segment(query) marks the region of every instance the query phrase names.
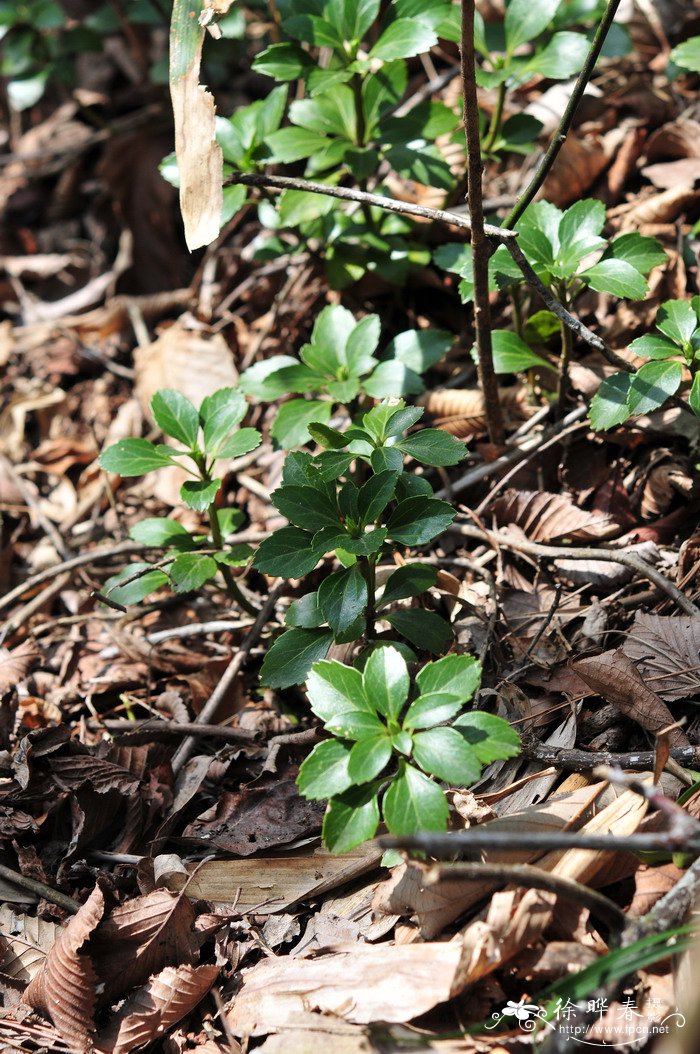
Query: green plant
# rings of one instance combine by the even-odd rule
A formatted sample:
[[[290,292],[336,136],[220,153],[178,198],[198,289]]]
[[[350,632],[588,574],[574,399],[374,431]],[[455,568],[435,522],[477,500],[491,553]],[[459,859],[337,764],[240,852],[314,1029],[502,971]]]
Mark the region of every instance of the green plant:
[[[382,646],[371,652],[362,671],[335,661],[317,661],[313,666],[306,686],[311,708],[334,738],[320,742],[302,764],[297,781],[302,795],[312,799],[329,799],[323,825],[323,839],[333,852],[345,852],[374,836],[381,818],[394,834],[412,834],[420,830],[443,831],[447,826],[449,811],[444,793],[436,779],[462,788],[478,780],[483,765],[518,754],[519,737],[504,719],[477,710],[459,714],[479,686],[481,670],[476,658],[452,654],[422,667],[412,687],[405,658],[394,646]]]
[[[274,400],[288,393],[312,395],[312,399],[293,399],[283,404],[276,414],[270,430],[273,437],[284,449],[301,445],[309,441],[308,423],[328,423],[338,404],[347,405],[351,417],[359,408],[359,401],[365,396],[376,399],[420,394],[425,389],[420,375],[444,356],[453,343],[452,334],[437,330],[409,330],[397,335],[384,350],[380,357],[375,356],[380,336],[380,321],[378,315],[370,315],[357,322],[351,312],[339,305],[329,305],[320,312],[314,325],[310,342],[301,348],[298,359],[288,355],[276,355],[252,366],[241,377],[241,387],[248,394],[262,400]]]
[[[590,422],[597,430],[607,430],[635,416],[648,413],[661,407],[683,385],[684,371],[690,372],[691,382],[686,394],[689,407],[700,418],[700,295],[688,300],[670,300],[661,305],[656,318],[656,333],[646,334],[632,341],[629,348],[639,357],[649,360],[632,372],[619,372],[604,380],[590,404]]]
[[[312,437],[326,449],[315,457],[306,452],[292,452],[286,458],[281,487],[272,494],[272,503],[290,522],[261,543],[253,565],[264,573],[285,578],[303,578],[327,553],[333,553],[343,568],[325,577],[319,588],[291,604],[286,617],[288,628],[266,653],[261,672],[261,682],[275,688],[303,682],[313,662],[324,657],[333,642],[346,643],[362,638],[370,645],[377,639],[377,620],[387,621],[396,633],[421,650],[441,654],[453,638],[449,624],[434,612],[420,608],[389,610],[396,601],[418,596],[436,582],[436,570],[421,564],[410,564],[393,571],[386,582],[382,596],[377,600],[377,566],[381,558],[402,547],[422,547],[433,540],[450,525],[456,513],[450,504],[435,498],[426,478],[403,470],[406,456],[431,467],[457,464],[466,454],[465,444],[438,429],[424,429],[412,435],[403,435],[423,415],[423,409],[385,401],[363,415],[360,426],[353,425],[343,433],[320,423],[308,425]]]
[[[180,496],[186,506],[209,517],[209,535],[193,536],[179,523],[168,518],[147,518],[131,527],[130,537],[141,544],[170,550],[157,567],[146,564],[130,564],[107,583],[106,594],[112,601],[121,604],[137,603],[154,590],[168,584],[178,593],[197,589],[220,572],[232,597],[250,614],[257,611],[242,593],[232,574],[231,568],[245,566],[250,560],[253,551],[246,545],[225,546],[224,540],[240,526],[244,515],[238,509],[217,509],[216,502],[223,481],[213,474],[217,461],[239,457],[256,448],[262,439],[254,428],[238,428],[248,409],[243,393],[234,388],[224,388],[205,398],[198,411],[184,395],[174,390],[161,390],[154,395],[150,405],[154,420],[163,433],[183,445],[179,447],[153,443],[143,438],[123,439],[105,450],[100,457],[101,468],[124,477],[139,476],[164,467],[178,466],[186,469],[191,477],[182,484]]]
[[[671,52],[671,59],[674,64],[684,69],[696,73],[700,73],[700,36],[695,36],[688,39],[675,47]]]

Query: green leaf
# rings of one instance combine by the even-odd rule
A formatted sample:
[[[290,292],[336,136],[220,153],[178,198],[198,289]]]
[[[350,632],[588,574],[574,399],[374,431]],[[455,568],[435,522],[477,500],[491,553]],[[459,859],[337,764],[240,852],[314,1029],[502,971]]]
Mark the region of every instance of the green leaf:
[[[293,102],[289,109],[289,116],[293,124],[307,129],[314,133],[324,133],[340,136],[352,142],[356,142],[356,117],[353,92],[346,84],[338,84],[327,90],[324,95],[311,99],[304,99]]]
[[[285,450],[308,442],[310,438],[308,425],[313,422],[326,422],[330,419],[333,409],[332,403],[324,401],[315,401],[299,399],[284,403],[280,408],[271,429],[272,438]]]
[[[360,376],[366,373],[376,365],[376,360],[373,356],[379,341],[381,326],[379,316],[375,314],[366,316],[356,324],[348,336],[344,352],[346,366],[351,373]]]
[[[663,303],[657,314],[656,325],[661,332],[681,346],[689,344],[694,333],[700,324],[696,313],[690,300],[670,300]]]
[[[508,54],[512,54],[521,45],[537,37],[552,21],[560,0],[538,0],[537,4],[529,0],[512,0],[506,9],[504,28]]]
[[[145,545],[152,546],[175,547],[181,549],[192,549],[195,545],[194,541],[185,527],[178,522],[164,517],[150,517],[136,523],[129,529],[129,536],[135,541]]]
[[[697,372],[694,377],[690,391],[688,395],[688,401],[691,408],[697,417],[700,417],[700,372]]]
[[[421,374],[441,360],[451,348],[454,342],[454,336],[450,333],[442,330],[424,329],[422,330],[408,330],[398,334],[387,347],[385,353],[388,357],[397,359],[417,374]]]
[[[311,531],[316,531],[325,526],[341,527],[338,510],[330,497],[311,486],[285,485],[274,491],[271,497],[273,504],[293,525]]]
[[[678,45],[671,51],[670,56],[672,60],[676,65],[696,73],[700,73],[700,36],[694,36]]]
[[[408,730],[430,728],[450,720],[462,707],[462,700],[449,693],[435,692],[419,696],[410,706],[403,720],[403,727]]]
[[[325,725],[326,729],[334,734],[344,738],[358,741],[386,734],[386,728],[375,714],[360,710],[345,711],[336,715],[328,720]]]
[[[316,628],[323,625],[325,620],[318,603],[318,591],[313,591],[292,602],[285,615],[285,624],[292,627],[307,628]]]
[[[537,367],[549,369],[550,365],[546,360],[534,353],[526,343],[512,331],[494,330],[492,334],[494,369],[497,374],[523,372],[533,367]]]
[[[450,625],[436,613],[418,609],[393,612],[385,616],[386,620],[403,636],[419,649],[437,654],[446,650],[452,642],[453,634]]]
[[[566,79],[578,73],[583,66],[589,47],[589,42],[584,34],[572,32],[558,32],[553,35],[542,50],[536,51],[524,67],[523,73],[533,73],[549,79]]]
[[[155,393],[151,400],[151,410],[156,423],[165,434],[183,443],[190,449],[196,448],[199,429],[199,416],[194,406],[186,397],[176,390],[164,389]]]
[[[169,569],[169,575],[176,593],[183,593],[197,590],[207,581],[215,576],[218,569],[217,563],[211,556],[194,553],[184,553],[176,557]]]
[[[426,544],[445,530],[453,522],[456,512],[449,503],[436,499],[419,496],[408,498],[398,503],[387,524],[388,536],[399,543],[411,546]]]
[[[384,447],[373,450],[370,459],[373,470],[377,473],[388,470],[398,472],[400,472],[403,466],[403,457],[400,451],[394,447]]]
[[[472,711],[458,717],[453,726],[466,740],[481,764],[485,765],[497,760],[518,756],[520,749],[520,740],[515,730],[503,718],[481,711]]]
[[[418,563],[401,566],[388,577],[381,600],[378,605],[379,609],[398,600],[419,595],[436,583],[437,577],[437,570],[430,566]]]
[[[633,415],[646,414],[662,406],[670,395],[674,394],[681,383],[683,369],[681,363],[674,361],[665,360],[647,362],[632,376],[627,400],[628,412]]]
[[[138,438],[120,440],[111,446],[101,454],[99,459],[101,467],[106,471],[115,473],[123,477],[138,476],[165,466],[176,465],[176,461],[147,440]]]
[[[409,58],[427,51],[437,43],[438,39],[433,29],[425,23],[413,18],[399,18],[392,22],[382,34],[369,53],[369,60],[378,59],[386,62],[396,59]]]
[[[245,518],[243,512],[239,509],[227,507],[216,510],[217,519],[221,533],[224,538],[234,534],[241,526]]]
[[[413,736],[413,757],[418,764],[428,772],[456,786],[463,787],[470,785],[478,780],[481,768],[478,758],[468,742],[453,728],[433,728],[428,731],[418,733]]]
[[[419,462],[432,466],[445,466],[454,465],[463,460],[467,453],[466,443],[437,428],[426,428],[399,441],[396,446],[404,453],[413,457]]]
[[[331,141],[326,135],[306,128],[294,127],[286,127],[273,132],[267,137],[266,142],[269,149],[269,161],[281,163],[291,163],[311,156],[327,146]],[[288,216],[285,221],[286,226],[289,222]]]
[[[357,565],[337,572],[325,578],[318,590],[319,604],[324,617],[335,633],[342,632],[355,622],[364,611],[368,602],[367,585]]]
[[[479,686],[481,678],[481,666],[477,659],[472,656],[462,655],[450,655],[429,663],[417,673],[416,683],[422,694],[437,693],[449,693],[464,703],[470,700]]]
[[[215,500],[222,482],[219,478],[210,481],[194,480],[185,481],[180,488],[180,496],[183,503],[196,511],[205,512]]]
[[[300,766],[296,782],[301,794],[308,799],[322,799],[329,798],[346,790],[352,785],[353,781],[348,772],[348,765],[350,757],[350,746],[334,739],[318,743]]]
[[[370,376],[363,382],[364,391],[373,398],[379,399],[387,397],[396,397],[411,394],[421,394],[424,390],[424,386],[419,376],[411,369],[400,361],[390,360],[379,364]]]
[[[375,474],[361,487],[358,496],[358,512],[362,525],[370,524],[377,520],[394,496],[399,473],[390,470],[386,470]]]
[[[366,662],[362,680],[365,695],[369,702],[386,717],[393,720],[397,718],[408,696],[410,682],[405,660],[397,649],[389,646],[373,650]]]
[[[127,565],[116,575],[111,577],[105,584],[103,592],[105,596],[117,603],[126,606],[138,603],[151,593],[170,583],[166,573],[158,569],[152,569],[148,563],[136,562]],[[120,585],[120,581],[141,572],[145,572],[141,576],[124,585]]]
[[[385,795],[383,803],[383,812],[386,825],[391,832],[399,835],[412,834],[421,831],[441,831],[446,829],[449,815],[449,811],[445,797],[440,788],[430,779],[411,765],[401,761],[398,775],[394,778]]]
[[[278,396],[286,394],[289,390],[277,376],[284,368],[298,366],[296,358],[286,355],[274,355],[251,366],[240,376],[240,385],[243,392],[258,399],[267,401],[275,400]]]
[[[639,357],[659,360],[676,357],[682,352],[679,346],[668,338],[651,334],[645,334],[630,343],[630,349]]]
[[[265,656],[260,673],[260,679],[263,686],[274,688],[284,688],[304,682],[314,662],[324,657],[332,643],[333,635],[331,630],[321,629],[299,629],[293,628],[286,631],[276,640]]]
[[[231,459],[240,457],[258,447],[262,440],[261,434],[254,428],[243,428],[236,432],[227,439],[224,439],[218,451],[217,457],[223,459]]]
[[[330,25],[325,19],[315,15],[300,15],[285,18],[284,30],[291,36],[296,39],[313,44],[318,47],[328,47],[342,51],[343,47],[343,40],[335,28]]]
[[[331,852],[340,854],[347,852],[373,837],[379,823],[379,815],[378,792],[374,785],[351,788],[332,798],[330,802],[324,818],[322,831],[324,843]]]
[[[623,260],[607,258],[602,259],[595,265],[580,273],[579,277],[583,279],[596,291],[609,292],[618,297],[640,300],[646,296],[648,289],[645,279],[635,267]]]
[[[589,420],[594,430],[599,431],[604,431],[623,423],[629,418],[630,414],[627,403],[632,378],[632,374],[620,372],[604,380],[590,403]]]
[[[348,768],[348,773],[354,784],[366,783],[376,778],[387,765],[392,755],[391,739],[385,734],[360,740],[352,747]]]
[[[654,267],[666,263],[667,255],[660,243],[655,238],[643,236],[636,232],[621,234],[613,240],[604,254],[604,258],[612,258],[624,260],[645,276]]]
[[[244,543],[242,543],[218,552],[214,554],[214,558],[218,564],[222,564],[229,567],[242,567],[249,563],[254,555],[252,547]]]
[[[281,43],[271,45],[255,58],[252,64],[254,69],[281,82],[301,79],[308,70],[314,68],[309,55],[300,46],[290,43]]]
[[[366,697],[363,685],[362,675],[359,670],[334,660],[323,660],[315,663],[308,677],[307,692],[311,707],[314,713],[325,722],[331,720],[341,713],[362,711],[372,714],[377,710]]]
[[[254,566],[263,573],[284,578],[302,578],[314,568],[319,558],[317,554],[311,547],[311,539],[308,533],[296,527],[284,527],[277,530],[260,544],[255,557]]]
[[[385,433],[387,437],[399,435],[416,423],[423,415],[425,411],[423,407],[412,406],[399,409],[392,413],[386,424]]]
[[[240,390],[229,387],[221,389],[203,400],[200,409],[200,416],[203,426],[204,446],[207,453],[216,456],[222,443],[237,426],[246,414],[247,408],[247,403],[243,394]]]
[[[311,423],[308,427],[311,438],[321,445],[334,450],[342,450],[348,446],[350,441],[345,434],[336,429],[320,423]]]

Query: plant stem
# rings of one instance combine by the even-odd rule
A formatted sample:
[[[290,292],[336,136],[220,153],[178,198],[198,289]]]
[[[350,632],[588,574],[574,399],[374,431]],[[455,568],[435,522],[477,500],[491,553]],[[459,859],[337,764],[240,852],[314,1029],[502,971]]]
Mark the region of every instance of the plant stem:
[[[486,138],[483,144],[483,150],[484,154],[489,154],[500,131],[504,105],[506,94],[506,85],[503,83],[499,85],[497,101],[491,119]]]
[[[473,265],[475,329],[478,358],[478,374],[485,401],[487,431],[491,443],[500,446],[504,445],[505,436],[496,376],[493,365],[488,271],[491,248],[484,227],[482,190],[482,168],[476,78],[474,35],[475,0],[461,0],[462,21],[461,34],[461,69],[464,103],[464,119],[468,158],[468,200],[472,230],[471,245]]]
[[[237,584],[230,568],[223,564],[219,566],[229,594],[245,612],[254,617],[259,616],[259,609],[249,601]],[[217,550],[223,548],[223,542],[216,509],[212,503],[208,510],[208,515],[212,539]]]
[[[561,345],[557,399],[557,406],[556,417],[560,420],[564,413],[566,400],[569,388],[569,370],[573,345],[572,330],[560,319]],[[558,291],[563,307],[568,310],[568,303],[566,290],[563,285]]]
[[[505,221],[505,226],[513,227],[542,186],[554,163],[566,139],[576,112],[592,74],[603,45],[621,0],[608,0],[604,15],[596,31],[583,67],[578,77],[570,98],[547,150],[531,181],[517,201]]]
[[[376,571],[374,559],[371,557],[360,557],[358,562],[360,570],[367,585],[368,595],[368,601],[365,610],[365,637],[368,641],[375,639],[376,635],[375,625],[376,619]]]

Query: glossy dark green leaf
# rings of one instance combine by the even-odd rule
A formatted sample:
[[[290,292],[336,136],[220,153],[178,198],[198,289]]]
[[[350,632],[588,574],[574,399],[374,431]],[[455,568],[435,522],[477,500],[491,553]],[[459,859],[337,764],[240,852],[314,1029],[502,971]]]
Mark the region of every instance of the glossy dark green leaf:
[[[681,351],[679,345],[667,337],[651,334],[645,334],[630,343],[629,347],[638,357],[659,360],[678,356]]]
[[[426,428],[398,441],[396,445],[403,453],[411,456],[421,463],[433,466],[445,466],[454,465],[463,460],[467,453],[466,443],[439,429]]]
[[[370,60],[379,59],[385,62],[396,59],[409,58],[427,51],[437,43],[437,36],[432,28],[424,22],[411,18],[399,18],[392,22],[382,34],[369,53]]]
[[[138,438],[120,440],[102,453],[99,460],[102,468],[106,471],[116,473],[123,477],[138,476],[162,467],[178,464],[175,460],[147,440]]]
[[[134,524],[129,531],[129,536],[135,541],[145,545],[152,546],[173,547],[181,549],[194,549],[195,542],[183,525],[176,521],[165,517],[149,517]]]
[[[164,389],[155,393],[151,400],[151,411],[158,427],[167,435],[184,444],[191,449],[196,446],[199,428],[199,414],[193,405],[186,397],[176,390]]]
[[[408,696],[410,682],[405,659],[396,648],[386,646],[373,651],[366,662],[362,679],[365,696],[373,707],[390,719],[396,719],[404,705]]]
[[[265,656],[260,673],[261,684],[267,687],[283,688],[304,682],[313,664],[324,657],[332,643],[333,635],[331,630],[321,629],[299,629],[294,628],[286,631],[276,640]]]
[[[389,470],[385,470],[374,474],[360,489],[358,496],[358,512],[361,523],[365,525],[371,524],[376,521],[392,499],[395,491],[399,473]]]
[[[656,325],[661,332],[675,342],[682,346],[689,343],[696,329],[700,328],[700,322],[691,302],[687,300],[670,300],[663,303],[657,314]]]
[[[475,752],[463,736],[455,728],[433,728],[428,731],[416,733],[413,737],[413,758],[427,772],[455,786],[464,787],[471,785],[479,778],[481,766]]]
[[[197,590],[207,581],[216,575],[218,568],[217,562],[210,556],[196,553],[184,553],[177,556],[169,568],[169,573],[176,594]]]
[[[485,765],[497,760],[517,756],[521,746],[518,734],[504,719],[482,711],[470,711],[456,719],[453,726],[465,739],[481,764]]]
[[[329,401],[296,399],[285,403],[280,408],[271,429],[272,438],[284,449],[302,445],[310,440],[308,425],[314,422],[327,422],[330,418],[333,411],[333,405]]]
[[[113,576],[106,582],[103,590],[104,595],[116,603],[126,606],[138,603],[151,593],[170,583],[167,575],[164,571],[157,569],[152,569],[148,563],[137,562],[126,565],[117,575]],[[134,580],[122,585],[120,581],[138,575]]]
[[[359,670],[334,660],[323,660],[315,663],[308,677],[307,692],[313,712],[325,722],[341,713],[356,711],[374,713],[376,709],[366,697],[363,685],[362,675]]]
[[[308,799],[322,799],[329,798],[346,790],[355,782],[349,775],[348,768],[350,757],[350,745],[334,740],[327,740],[316,745],[300,767],[297,779],[297,785],[301,794]]]
[[[652,237],[643,236],[636,232],[632,232],[620,235],[613,240],[604,254],[604,258],[612,258],[624,260],[645,276],[654,267],[664,264],[667,259],[667,255],[658,240]]]
[[[322,832],[325,845],[333,853],[345,853],[374,837],[379,823],[378,791],[374,785],[366,785],[358,787],[352,787],[331,799],[324,818]]]
[[[272,494],[272,501],[276,508],[295,526],[311,531],[316,531],[325,526],[340,527],[340,519],[336,508],[329,496],[308,485],[300,486],[285,484]]]
[[[287,578],[301,578],[315,568],[319,557],[311,547],[311,537],[307,532],[295,527],[285,527],[277,530],[260,544],[254,562],[256,568],[266,574]]]
[[[549,369],[551,365],[540,356],[534,353],[524,341],[513,332],[509,331],[495,330],[492,334],[494,369],[497,374],[522,372],[534,367]]]
[[[232,459],[240,457],[258,447],[262,441],[262,437],[256,428],[242,428],[223,440],[218,450],[218,458]]]
[[[464,703],[470,700],[479,686],[481,677],[481,665],[475,657],[467,655],[449,655],[425,665],[416,676],[416,682],[422,694],[437,693],[449,693]]]
[[[651,361],[643,365],[632,375],[627,400],[629,413],[635,415],[648,413],[662,406],[670,396],[676,392],[682,380],[683,367],[680,362],[669,360]]]
[[[437,569],[427,565],[416,563],[402,566],[392,573],[386,583],[382,597],[378,607],[381,608],[398,600],[419,595],[436,583],[437,577]]]
[[[630,412],[627,403],[632,375],[620,372],[605,379],[601,384],[590,405],[589,420],[593,428],[598,431],[604,431],[621,424],[629,418]]]
[[[406,499],[398,503],[387,524],[388,536],[394,540],[406,545],[424,545],[444,531],[452,522],[456,513],[450,504],[438,499],[419,496]]]
[[[207,453],[217,456],[220,448],[223,443],[240,423],[247,412],[247,403],[242,391],[230,387],[221,389],[203,400],[199,412],[203,426],[204,446]]]
[[[357,784],[366,783],[378,777],[388,763],[392,755],[392,745],[388,735],[384,734],[371,738],[360,739],[352,748],[348,765],[348,773],[353,783]]]
[[[185,481],[180,488],[180,497],[184,504],[196,511],[205,512],[214,501],[223,482],[219,478],[210,481],[192,480]]]
[[[383,804],[383,813],[386,824],[390,832],[398,835],[411,834],[423,831],[441,831],[446,829],[449,815],[449,809],[444,795],[438,785],[413,766],[401,760],[398,774],[392,781],[384,797]]]
[[[456,715],[463,705],[460,699],[449,693],[434,692],[420,696],[412,702],[403,720],[403,728],[409,730],[430,728],[448,721]]]
[[[357,741],[382,735],[387,731],[385,727],[376,714],[358,710],[353,711],[345,711],[336,715],[328,720],[325,725],[326,729],[334,734],[347,739]]]
[[[646,296],[648,289],[646,280],[635,267],[623,260],[610,258],[601,260],[596,264],[579,274],[594,290],[605,292],[609,292],[618,297],[640,300]]]
[[[521,45],[537,37],[552,20],[561,0],[538,0],[537,4],[529,0],[512,0],[506,9],[505,24],[505,34],[508,52],[512,54]]]
[[[419,649],[437,654],[447,650],[453,639],[453,633],[448,623],[436,613],[417,609],[392,612],[384,616],[397,631]]]
[[[318,590],[319,605],[326,621],[337,634],[355,622],[364,611],[368,603],[367,584],[356,564],[351,568],[336,572],[325,578]]]
[[[325,619],[319,605],[317,591],[313,591],[294,601],[287,610],[285,617],[285,624],[292,627],[305,628],[316,628],[324,624]]]

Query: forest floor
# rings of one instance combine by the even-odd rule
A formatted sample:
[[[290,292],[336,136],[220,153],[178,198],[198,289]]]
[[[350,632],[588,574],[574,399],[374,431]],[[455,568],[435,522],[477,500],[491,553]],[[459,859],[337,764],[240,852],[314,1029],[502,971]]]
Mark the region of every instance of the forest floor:
[[[516,1051],[533,1045],[532,1014],[559,1001],[549,1041],[568,1041],[566,1007],[582,997],[571,978],[615,949],[622,932],[650,939],[679,920],[695,889],[682,853],[633,854],[624,842],[632,834],[693,830],[700,817],[700,793],[676,805],[700,771],[700,554],[697,422],[672,405],[601,434],[592,430],[585,411],[609,365],[585,343],[575,342],[564,424],[554,422],[547,372],[513,375],[505,387],[507,449],[490,446],[472,359],[472,309],[459,301],[457,277],[430,266],[412,270],[403,289],[372,273],[340,293],[330,288],[321,259],[307,252],[260,263],[249,250],[260,229],[254,204],[244,205],[207,250],[187,254],[174,192],[157,170],[173,143],[167,90],[143,77],[126,34],[80,68],[77,87],[50,95],[11,121],[0,168],[0,368],[0,791],[0,1049],[87,1050],[96,1024],[98,1050],[126,1052],[153,1041],[166,1054],[238,1052]],[[148,402],[160,387],[177,388],[196,404],[258,360],[299,350],[324,304],[341,302],[356,314],[379,313],[384,337],[429,325],[455,334],[455,345],[426,377],[426,418],[468,441],[468,458],[433,481],[458,508],[457,520],[425,556],[440,568],[430,604],[453,624],[456,649],[480,656],[485,666],[479,705],[507,717],[523,737],[520,757],[491,765],[477,786],[450,792],[453,827],[508,833],[507,847],[484,850],[489,865],[530,864],[606,898],[583,904],[569,888],[537,889],[528,873],[460,871],[418,860],[384,869],[376,841],[335,857],[319,844],[323,805],[300,797],[294,779],[316,736],[302,689],[260,689],[257,673],[297,587],[250,571],[246,585],[265,617],[243,614],[214,583],[181,597],[163,591],[124,612],[98,602],[106,580],[145,552],[127,533],[143,516],[172,516],[192,529],[198,515],[181,507],[176,469],[124,481],[101,470],[97,455],[117,439],[155,433]],[[544,194],[561,209],[586,196],[605,202],[608,234],[635,230],[660,239],[668,261],[651,272],[649,297],[634,303],[589,290],[577,300],[577,314],[623,356],[631,340],[650,330],[661,302],[699,293],[700,110],[697,75],[667,80],[669,26],[696,20],[691,4],[639,5],[627,26],[634,44],[628,56],[602,60]],[[578,1020],[589,1043],[652,1041],[667,1054],[693,1049],[691,1023],[666,1045],[669,1015],[688,1012],[688,980],[676,957],[647,962],[640,951],[622,972],[588,974],[588,1012]],[[226,477],[223,498],[247,514],[240,538],[256,544],[284,521],[270,503],[285,458],[268,433],[276,407],[253,402],[246,422],[263,432],[263,445]],[[491,217],[502,216],[532,172],[532,156],[509,155],[486,166],[483,186]],[[623,851],[538,848],[532,838],[564,831],[615,834]],[[518,107],[539,105],[549,133],[566,102],[566,88],[533,82],[519,91]],[[259,93],[263,79],[241,73],[222,110]],[[438,205],[427,188],[408,184],[395,190],[404,199]],[[228,687],[212,719],[196,720],[224,676]],[[509,298],[493,294],[494,325],[510,323]],[[453,104],[459,91],[454,78],[434,95]],[[615,784],[597,770],[612,764],[628,774]],[[456,49],[439,53],[441,71],[457,65]],[[438,245],[446,232],[424,225],[427,242]],[[660,804],[649,789],[654,776],[668,795]],[[416,87],[431,74],[415,62]],[[35,977],[33,1010],[22,999]]]

